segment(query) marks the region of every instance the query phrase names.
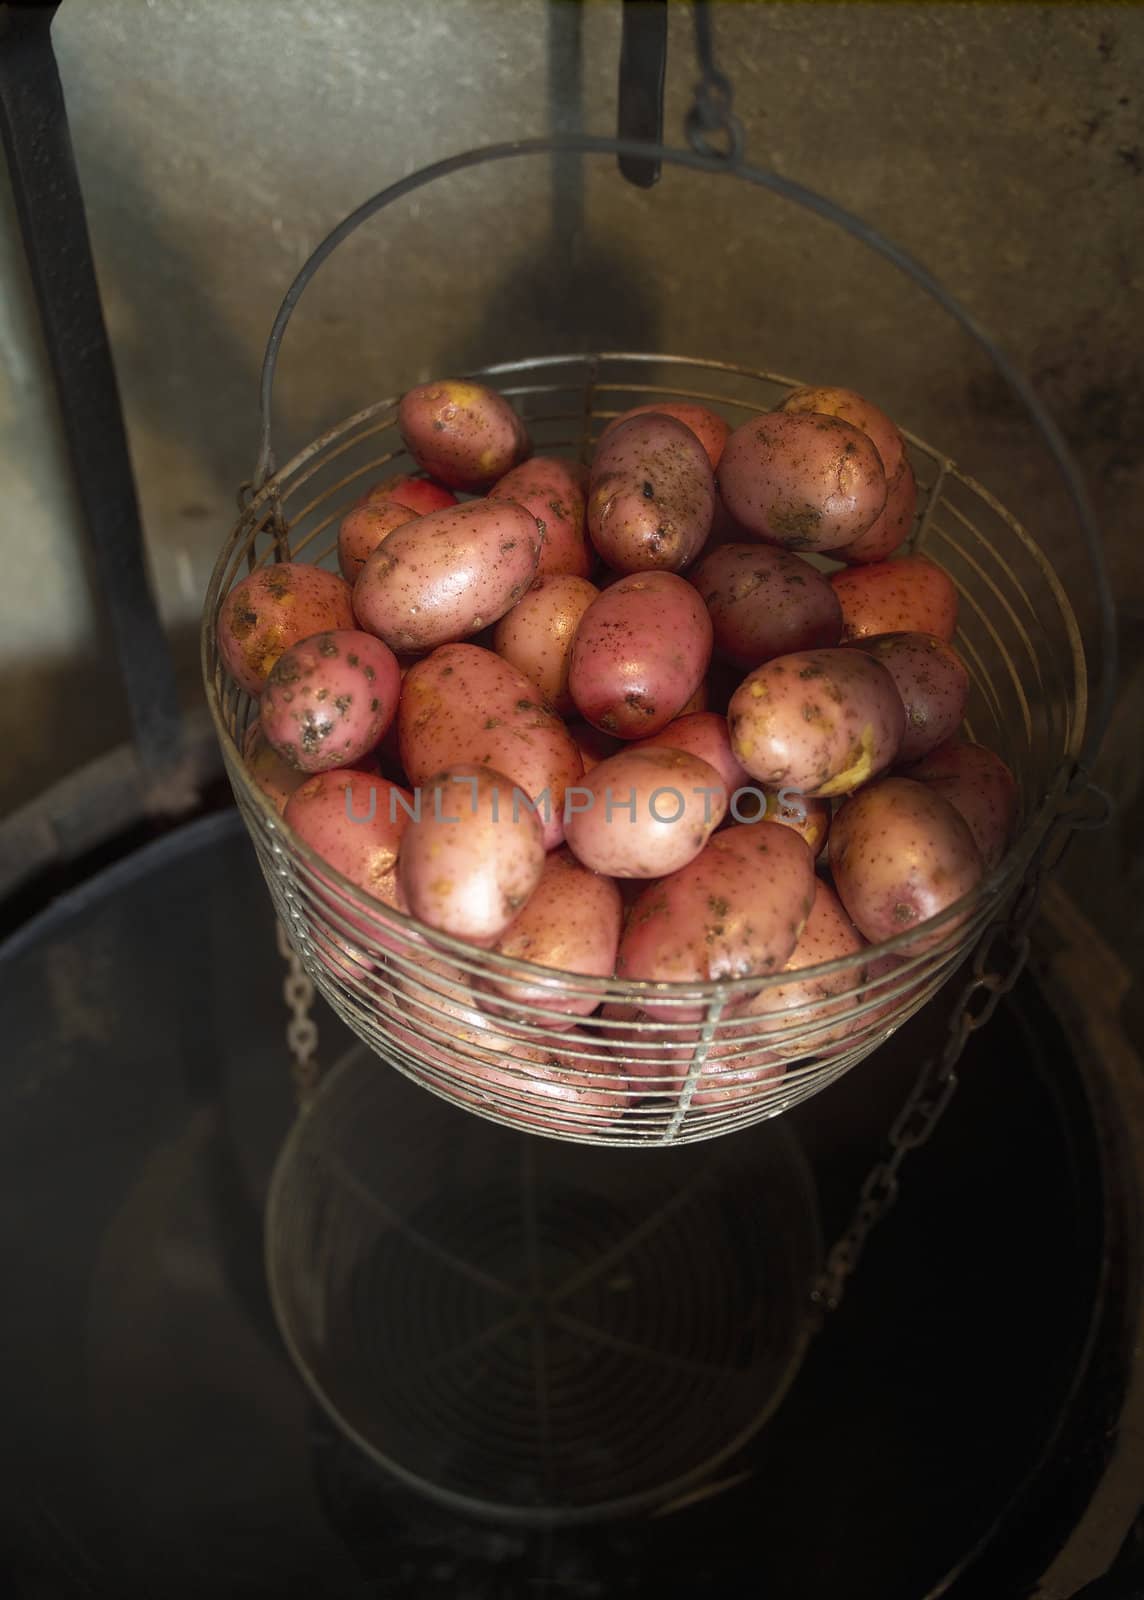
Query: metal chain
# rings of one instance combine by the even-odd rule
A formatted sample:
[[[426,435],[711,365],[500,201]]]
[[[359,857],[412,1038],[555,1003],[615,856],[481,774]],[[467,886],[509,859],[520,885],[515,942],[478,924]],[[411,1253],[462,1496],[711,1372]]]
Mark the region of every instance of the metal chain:
[[[280,920],[277,924],[277,941],[279,952],[287,964],[288,972],[283,984],[283,996],[291,1015],[286,1028],[286,1039],[292,1062],[291,1073],[300,1107],[304,1110],[310,1102],[317,1087],[321,1072],[316,1059],[319,1038],[317,1025],[311,1014],[315,993],[314,986],[289,940],[284,923]]]
[[[733,93],[730,78],[715,64],[712,28],[708,0],[693,0],[696,52],[701,76],[695,87],[693,103],[685,117],[685,130],[690,147],[699,155],[722,159],[733,166],[743,159],[745,138],[742,123],[732,112]]]
[[[956,1068],[969,1037],[990,1021],[1002,996],[1014,989],[1030,953],[1030,929],[1037,915],[1045,877],[1059,862],[1073,834],[1105,825],[1112,814],[1110,798],[1079,774],[1070,787],[1070,799],[1041,842],[1007,916],[987,927],[975,952],[970,975],[955,1003],[944,1048],[924,1063],[917,1080],[889,1131],[885,1154],[868,1173],[849,1224],[828,1253],[825,1265],[810,1295],[820,1319],[838,1307],[873,1229],[892,1208],[899,1193],[899,1171],[908,1154],[930,1140],[958,1087]]]

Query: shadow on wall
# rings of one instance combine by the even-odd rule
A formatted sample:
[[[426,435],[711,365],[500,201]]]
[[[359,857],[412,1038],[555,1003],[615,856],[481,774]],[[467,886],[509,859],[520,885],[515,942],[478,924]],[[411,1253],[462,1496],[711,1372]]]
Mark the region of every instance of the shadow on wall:
[[[654,282],[614,239],[603,242],[588,236],[584,198],[585,162],[578,156],[556,154],[550,160],[550,216],[546,243],[542,250],[504,276],[473,321],[470,337],[459,342],[452,362],[456,371],[466,371],[487,361],[489,327],[495,329],[498,360],[509,361],[545,354],[576,353],[592,348],[656,350],[662,347],[662,304]],[[547,98],[550,135],[583,132],[582,7],[573,0],[557,0],[547,11]]]

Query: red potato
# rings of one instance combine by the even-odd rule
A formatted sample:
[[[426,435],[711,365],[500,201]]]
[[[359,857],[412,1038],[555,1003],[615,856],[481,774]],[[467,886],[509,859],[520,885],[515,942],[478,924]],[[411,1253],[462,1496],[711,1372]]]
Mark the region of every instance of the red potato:
[[[395,715],[400,689],[400,672],[396,658],[383,642],[358,630],[334,630],[297,643],[280,656],[269,676],[260,703],[260,721],[264,738],[288,765],[308,774],[354,765],[378,744]]]
[[[700,683],[694,693],[681,709],[678,715],[681,717],[705,712],[708,708],[708,687],[706,677]]]
[[[583,577],[568,575],[538,576],[516,605],[499,620],[494,631],[492,646],[496,653],[523,673],[552,707],[565,715],[575,707],[567,687],[572,647],[579,621],[600,592]]]
[[[917,507],[917,482],[913,469],[908,460],[904,460],[898,472],[889,483],[885,507],[868,529],[851,543],[831,549],[831,557],[853,565],[884,560],[900,548],[912,533]]]
[[[685,1087],[695,1052],[702,1040],[702,1025],[692,1022],[681,1026],[652,1018],[635,1007],[609,1003],[603,1007],[601,1015],[606,1021],[600,1035],[609,1044],[623,1070],[632,1077],[635,1092],[661,1108],[666,1104],[674,1108]],[[722,1024],[715,1030],[690,1100],[690,1107],[717,1109],[752,1099],[763,1085],[781,1079],[786,1068],[770,1048],[758,1049],[733,1040],[728,1026]]]
[[[855,646],[881,662],[893,677],[906,711],[905,729],[897,757],[898,762],[915,761],[944,742],[958,729],[964,717],[969,693],[969,672],[952,646],[931,634],[905,632],[873,636],[856,642]]]
[[[748,670],[778,656],[797,651],[836,646],[843,635],[841,606],[827,578],[804,560],[790,552],[756,544],[729,543],[708,554],[689,577],[711,613],[715,651],[734,664]]]
[[[446,963],[429,956],[416,969],[394,976],[401,998],[388,997],[381,1003],[392,1042],[424,1066],[437,1067],[439,1074],[428,1072],[429,1081],[462,1103],[479,1109],[485,1106],[518,1125],[540,1131],[585,1133],[618,1120],[630,1102],[630,1088],[624,1074],[574,1028],[534,1044],[497,1030],[494,1022],[474,1005],[475,996],[457,972]]]
[[[582,617],[574,640],[568,688],[580,715],[602,731],[630,741],[655,734],[683,711],[703,681],[711,657],[712,631],[708,611],[692,586],[676,574],[660,572],[631,575],[602,592]]]
[[[911,1015],[927,997],[925,990],[934,977],[912,978],[904,968],[913,957],[885,954],[872,958],[866,965],[865,987],[855,1003],[864,1006],[862,1014],[854,1020],[854,1043],[886,1038]]]
[[[631,1104],[631,1085],[617,1064],[590,1058],[582,1061],[576,1055],[580,1042],[572,1032],[561,1036],[562,1043],[537,1046],[514,1042],[512,1052],[451,1054],[441,1063],[447,1070],[438,1081],[444,1090],[478,1111],[484,1108],[512,1124],[533,1132],[589,1138],[617,1122]]]
[[[498,954],[566,974],[603,978],[612,976],[623,917],[622,901],[616,884],[580,864],[566,848],[548,854],[538,889],[493,946]],[[518,982],[489,978],[480,981],[479,1003],[499,1016],[517,1019],[522,1009],[537,1008],[570,1017],[589,1015],[598,1005],[597,996],[555,991],[538,976],[535,982]]]
[[[600,557],[613,568],[629,573],[656,570],[679,572],[695,559],[709,535],[714,511],[714,479],[706,451],[691,429],[669,416],[655,413],[636,415],[614,427],[598,445],[590,472],[587,518],[589,535]]]
[[[539,809],[546,849],[554,848],[564,837],[565,790],[580,779],[583,768],[577,745],[559,717],[544,705],[524,675],[492,652],[471,644],[444,646],[410,669],[405,678],[396,721],[402,765],[413,785],[423,784],[435,773],[458,762],[474,763],[502,771]]]
[[[517,1043],[510,1058],[501,1055],[495,1065],[475,1067],[470,1074],[468,1060],[453,1063],[455,1072],[469,1076],[479,1093],[470,1102],[478,1106],[494,1093],[501,1103],[489,1105],[500,1116],[525,1129],[571,1137],[590,1137],[616,1123],[631,1103],[631,1084],[615,1064],[591,1059],[580,1061],[576,1053],[581,1041],[573,1034],[562,1035],[562,1046],[530,1046]]]
[[[802,837],[816,858],[821,855],[828,839],[832,813],[831,801],[799,794],[796,790],[762,790],[766,802],[761,807],[762,815],[750,815],[747,810],[751,797],[760,791],[743,791],[740,805],[732,805],[731,814],[735,821],[767,821],[791,828]]]
[[[843,617],[843,640],[848,641],[887,633],[920,632],[931,634],[949,643],[956,632],[958,605],[957,590],[944,570],[922,556],[907,556],[834,572],[829,578],[841,605]]]
[[[354,583],[369,557],[386,538],[400,526],[417,518],[418,513],[395,499],[370,503],[361,503],[351,508],[339,525],[338,542],[338,560],[342,574],[349,583]]]
[[[505,397],[485,386],[460,380],[445,380],[416,386],[403,396],[398,409],[398,426],[407,448],[422,469],[450,488],[475,491],[491,486],[527,456],[529,446],[525,427]]]
[[[682,868],[700,852],[726,812],[727,792],[718,772],[704,760],[681,750],[656,748],[639,750],[629,747],[596,766],[581,784],[567,790],[565,813],[565,833],[569,847],[584,866],[616,878],[656,878]]]
[[[602,444],[616,428],[634,417],[652,414],[668,416],[688,427],[703,446],[713,472],[718,466],[728,437],[731,431],[730,424],[722,417],[708,408],[692,402],[674,401],[662,401],[635,407],[621,414],[609,422],[601,434],[598,443]]]
[[[457,497],[452,491],[426,478],[395,474],[373,485],[358,504],[378,505],[393,501],[405,506],[417,515],[424,515],[457,504]]]
[[[714,712],[686,713],[675,719],[662,730],[649,738],[635,742],[630,748],[637,750],[655,748],[684,751],[708,763],[719,775],[729,797],[751,780],[733,753],[725,718]]]
[[[300,563],[278,563],[256,569],[234,587],[222,603],[218,626],[218,646],[223,662],[234,681],[249,694],[258,695],[279,656],[292,645],[321,631],[355,627],[350,587],[342,577],[314,566]]]
[[[813,977],[799,977],[802,970],[859,953],[866,945],[834,891],[823,879],[815,880],[814,902],[802,934],[783,970],[792,975],[790,982],[764,989],[737,1012],[729,1033],[752,1036],[775,1029],[790,1030],[792,1036],[776,1039],[771,1047],[781,1059],[788,1061],[812,1055],[844,1040],[855,1030],[855,1018],[842,1016],[851,1010],[866,979],[863,965],[832,974]]]
[[[523,506],[536,518],[542,539],[537,576],[561,574],[589,578],[595,563],[595,553],[586,535],[586,509],[587,469],[578,463],[556,458],[534,457],[506,474],[488,493],[489,500],[508,499]]]
[[[828,798],[847,794],[892,764],[901,744],[906,714],[892,676],[881,663],[859,650],[840,648],[797,653],[776,659],[754,670],[739,687],[729,705],[728,720],[733,752],[754,779],[768,789],[796,791],[808,797]]]
[[[623,741],[606,734],[584,722],[573,721],[568,724],[568,729],[580,753],[585,774],[623,747]]]
[[[542,828],[533,810],[514,802],[514,782],[503,774],[473,763],[457,763],[435,775],[422,789],[420,813],[410,819],[402,836],[398,865],[400,887],[413,915],[433,929],[480,944],[490,945],[502,934],[541,881],[545,856]]]
[[[873,944],[917,928],[972,892],[984,873],[983,861],[969,827],[953,806],[928,784],[892,776],[871,785],[842,805],[831,826],[831,870],[839,897],[857,928]],[[912,943],[912,954],[933,949],[951,936],[960,920]]]
[[[243,756],[248,771],[254,783],[267,797],[281,814],[289,798],[305,780],[306,775],[287,765],[264,738],[259,722],[255,721],[247,730],[243,745]]]
[[[333,869],[386,906],[403,912],[406,908],[397,880],[398,850],[414,799],[406,790],[370,772],[345,768],[337,772],[318,774],[306,780],[288,800],[283,818],[292,831]]]
[[[887,481],[878,451],[865,434],[840,418],[815,413],[795,414],[777,412],[756,416],[733,432],[725,448],[718,472],[719,489],[729,515],[753,536],[789,549],[826,552],[852,541],[869,528],[886,505]]]
[[[918,762],[903,770],[903,776],[923,782],[953,805],[968,825],[988,871],[1000,864],[1011,842],[1018,809],[1017,787],[1013,774],[1001,758],[980,744],[951,742],[931,752]]]
[[[732,828],[714,835],[693,862],[648,888],[634,906],[620,943],[615,974],[623,980],[693,984],[752,976],[780,970],[793,953],[813,905],[815,879],[812,852],[793,830],[764,822]],[[703,1021],[704,1006],[663,1002],[649,998],[643,1005],[649,1015],[680,1022]]]
[[[905,442],[900,431],[888,416],[864,397],[849,389],[825,386],[806,386],[792,390],[777,409],[786,414],[812,413],[829,415],[840,418],[868,436],[878,452],[887,482],[892,482],[905,459]]]
[[[368,558],[355,583],[352,602],[360,625],[384,640],[391,648],[405,652],[429,649],[473,635],[511,610],[534,579],[540,548],[539,530],[531,513],[509,501],[476,500],[419,518],[396,529]]]

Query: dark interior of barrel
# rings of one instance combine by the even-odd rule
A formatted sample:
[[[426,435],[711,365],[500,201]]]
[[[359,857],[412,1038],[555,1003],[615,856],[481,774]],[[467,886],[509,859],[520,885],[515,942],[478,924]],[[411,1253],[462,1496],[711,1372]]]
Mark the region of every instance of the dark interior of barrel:
[[[565,1528],[461,1511],[370,1460],[308,1392],[282,1345],[264,1274],[264,1212],[272,1171],[293,1119],[272,913],[236,816],[226,812],[191,824],[118,861],[33,920],[3,948],[8,1017],[0,1133],[7,1196],[0,1223],[5,1296],[3,1544],[21,1593],[466,1596],[738,1593],[761,1588],[790,1597],[1021,1594],[1066,1540],[1099,1478],[1128,1371],[1133,1284],[1129,1188],[1119,1183],[1090,1067],[1031,975],[968,1048],[961,1091],[909,1181],[909,1195],[873,1239],[846,1301],[816,1340],[764,1426],[668,1505]],[[836,1234],[923,1050],[943,1024],[939,1002],[858,1069],[788,1118],[827,1240]],[[690,1159],[729,1164],[708,1174],[709,1193],[737,1215],[754,1216],[746,1132],[696,1149]],[[480,1199],[441,1173],[428,1194],[440,1228],[458,1227]],[[478,1160],[483,1139],[543,1147],[443,1105],[436,1109]],[[404,1449],[416,1451],[420,1375],[413,1355],[393,1380],[409,1401]],[[749,1294],[757,1260],[745,1227],[724,1295]],[[693,1297],[703,1266],[680,1247],[665,1267]],[[403,1097],[430,1098],[394,1077],[394,1124],[376,1140],[400,1139]],[[463,1433],[480,1409],[435,1419],[479,1453],[483,1440]],[[322,1060],[332,1062],[350,1041],[324,1013]],[[575,1206],[561,1208],[567,1249],[577,1250]],[[585,1177],[617,1152],[582,1150]],[[686,1428],[689,1377],[681,1374],[677,1402]],[[671,1419],[671,1383],[658,1391]],[[712,1322],[723,1309],[706,1287]]]

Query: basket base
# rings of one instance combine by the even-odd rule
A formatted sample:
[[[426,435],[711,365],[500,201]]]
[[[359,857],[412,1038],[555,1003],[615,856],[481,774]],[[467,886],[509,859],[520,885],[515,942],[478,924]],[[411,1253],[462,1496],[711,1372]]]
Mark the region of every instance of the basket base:
[[[733,1139],[645,1155],[580,1147],[518,1134],[463,1113],[423,1093],[360,1047],[329,1075],[282,1151],[270,1196],[267,1233],[268,1273],[281,1331],[304,1378],[340,1429],[400,1480],[456,1510],[507,1521],[549,1526],[598,1520],[664,1504],[698,1483],[761,1428],[795,1377],[808,1334],[807,1295],[822,1256],[815,1187],[801,1148],[782,1123],[762,1124]]]

